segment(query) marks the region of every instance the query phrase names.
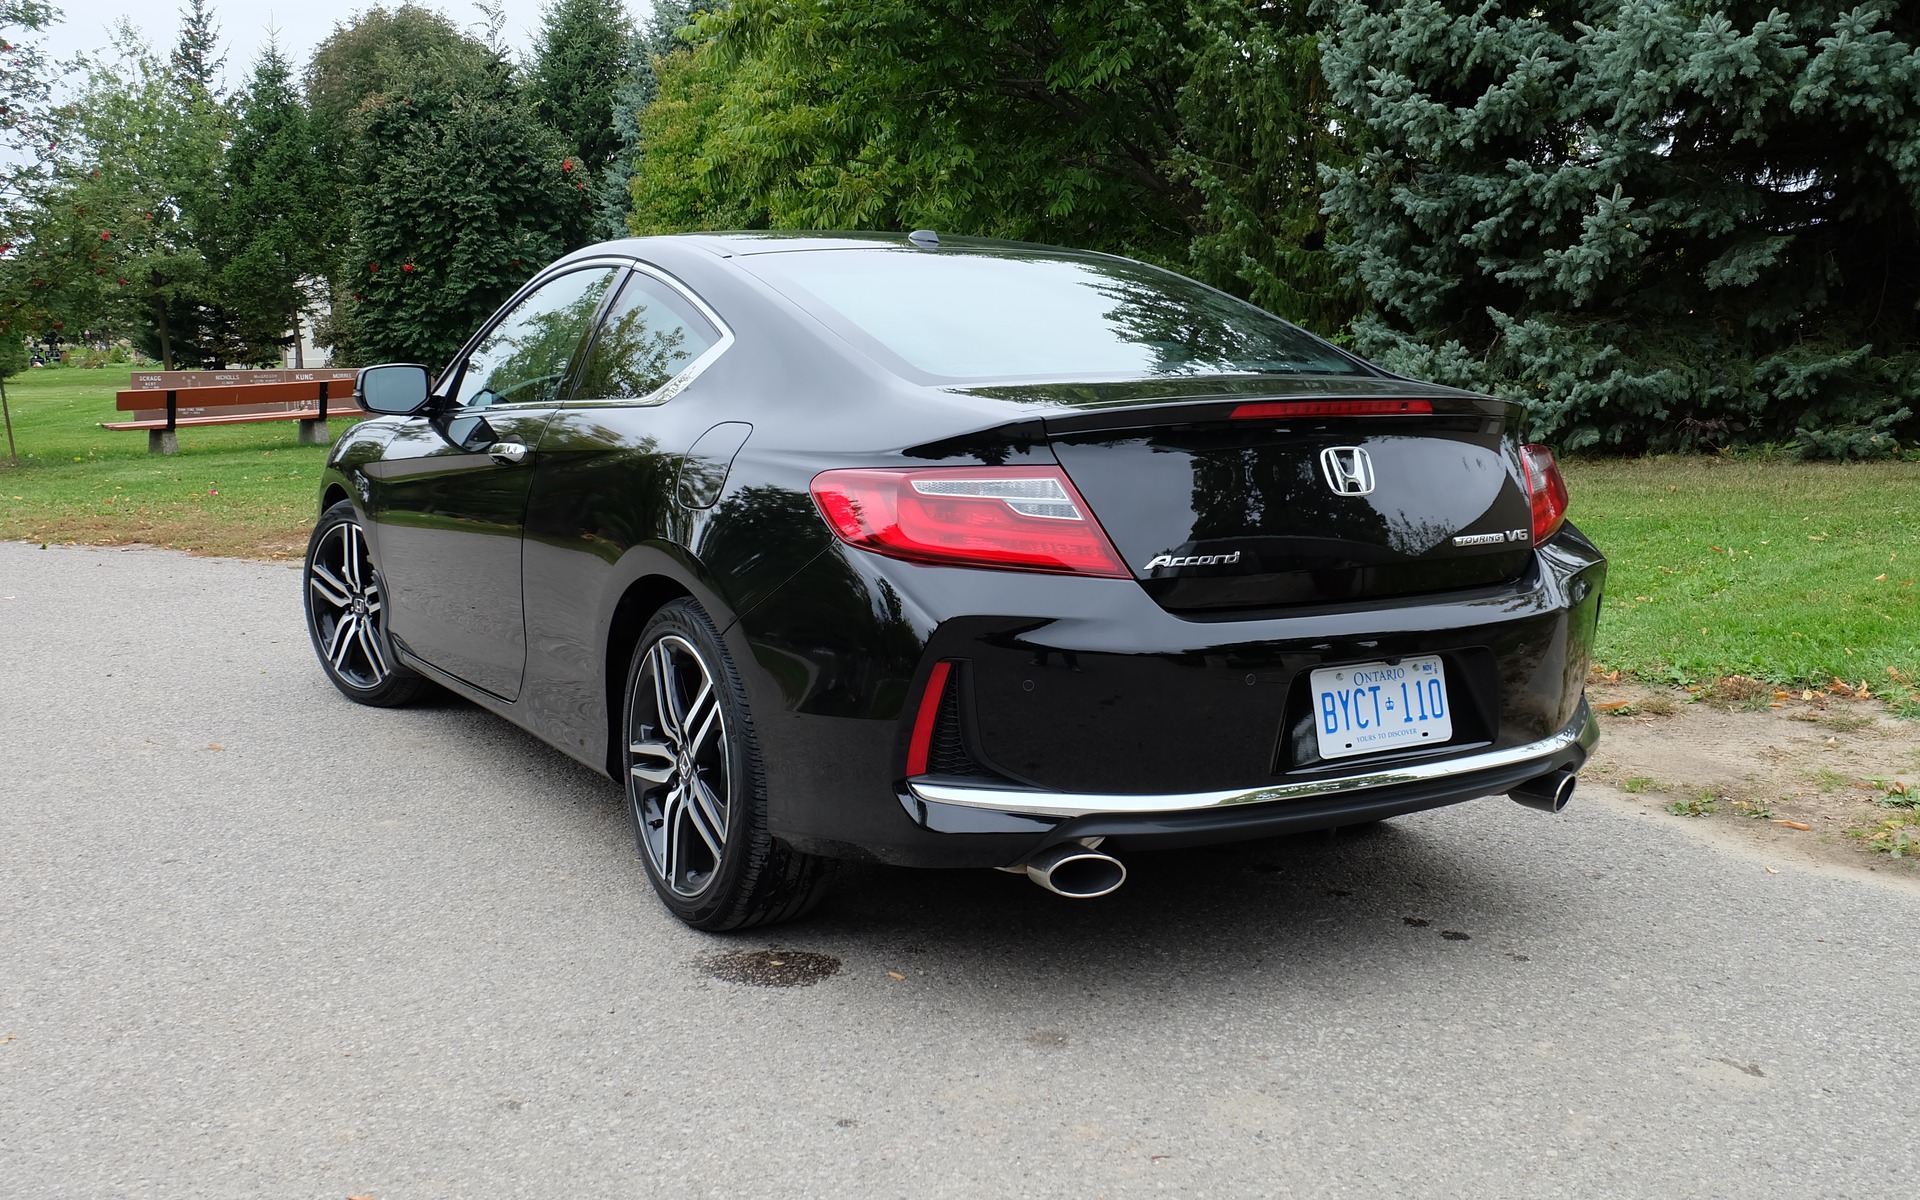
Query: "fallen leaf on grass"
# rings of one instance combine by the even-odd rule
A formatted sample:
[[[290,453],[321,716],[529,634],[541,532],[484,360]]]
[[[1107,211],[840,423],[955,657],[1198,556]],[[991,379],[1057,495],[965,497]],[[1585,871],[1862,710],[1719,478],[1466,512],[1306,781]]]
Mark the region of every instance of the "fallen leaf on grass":
[[[1785,819],[1775,819],[1771,823],[1802,831],[1810,831],[1811,827],[1809,824]]]

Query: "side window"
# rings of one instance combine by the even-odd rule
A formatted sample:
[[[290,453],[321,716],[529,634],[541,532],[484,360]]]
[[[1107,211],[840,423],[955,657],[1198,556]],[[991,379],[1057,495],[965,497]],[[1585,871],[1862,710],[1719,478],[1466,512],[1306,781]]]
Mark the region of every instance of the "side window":
[[[483,409],[498,404],[555,403],[594,314],[620,269],[603,266],[571,272],[554,278],[527,296],[488,331],[466,362],[454,399],[464,408]]]
[[[720,332],[677,291],[647,276],[635,272],[624,287],[594,339],[574,395],[578,399],[643,399],[655,393],[720,340]]]

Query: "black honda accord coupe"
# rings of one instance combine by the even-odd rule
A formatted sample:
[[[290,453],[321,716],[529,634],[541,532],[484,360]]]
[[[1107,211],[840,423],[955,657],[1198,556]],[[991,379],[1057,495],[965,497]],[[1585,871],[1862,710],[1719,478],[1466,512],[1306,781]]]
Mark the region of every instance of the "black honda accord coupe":
[[[834,860],[1017,870],[1064,896],[1099,896],[1122,884],[1127,853],[1364,823],[1496,793],[1556,812],[1597,737],[1582,689],[1605,576],[1605,559],[1565,518],[1568,495],[1550,452],[1522,442],[1516,405],[1387,373],[1239,299],[1122,257],[919,233],[713,234],[611,242],[570,255],[537,274],[437,376],[417,364],[363,369],[357,397],[371,413],[331,453],[305,568],[306,617],[324,671],[349,699],[397,706],[432,682],[493,711],[624,784],[642,865],[663,902],[689,925],[715,931],[792,918],[818,899]]]

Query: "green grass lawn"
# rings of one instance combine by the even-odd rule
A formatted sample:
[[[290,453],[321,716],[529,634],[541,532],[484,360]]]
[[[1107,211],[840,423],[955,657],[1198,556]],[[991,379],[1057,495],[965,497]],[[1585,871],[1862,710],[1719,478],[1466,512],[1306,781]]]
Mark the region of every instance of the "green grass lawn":
[[[125,418],[114,409],[114,392],[129,386],[131,366],[40,368],[6,381],[20,465],[9,466],[0,444],[0,537],[46,542],[114,543],[143,542],[206,553],[274,557],[301,553],[316,513],[318,477],[327,448],[296,444],[297,421],[181,428],[178,456],[148,455],[146,433],[102,430],[98,422]],[[335,437],[352,422],[335,419],[328,424]]]
[[[1693,458],[1568,463],[1573,520],[1598,542],[1612,562],[1597,652],[1601,666],[1653,681],[1704,682],[1737,673],[1782,683],[1823,684],[1837,676],[1918,708],[1888,671],[1920,681],[1920,463],[1850,465],[1738,462]],[[297,446],[293,421],[181,430],[177,457],[148,456],[145,434],[101,430],[98,421],[115,419],[112,392],[127,385],[130,367],[40,369],[8,382],[21,466],[0,465],[0,537],[49,542],[150,543],[199,552],[269,557],[299,554],[313,519],[324,448]]]
[[[1738,674],[1785,683],[1825,683],[1837,676],[1911,706],[1911,689],[1898,680],[1920,681],[1920,464],[1895,462],[1848,465],[1665,458],[1567,463],[1572,499],[1571,518],[1608,553],[1611,568],[1599,634],[1600,664],[1643,679],[1691,682]]]

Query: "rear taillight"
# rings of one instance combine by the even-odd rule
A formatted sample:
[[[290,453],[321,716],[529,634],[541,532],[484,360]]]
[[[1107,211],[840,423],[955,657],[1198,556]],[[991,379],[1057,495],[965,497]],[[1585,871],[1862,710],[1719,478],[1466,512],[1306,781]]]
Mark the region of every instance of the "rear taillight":
[[[1432,415],[1433,407],[1429,400],[1404,400],[1367,399],[1363,400],[1327,400],[1248,403],[1237,406],[1230,414],[1230,419],[1255,419],[1416,415]]]
[[[1564,521],[1569,501],[1568,493],[1562,474],[1549,447],[1537,444],[1529,444],[1521,446],[1521,459],[1531,504],[1533,544],[1537,545],[1556,532]]]
[[[1126,578],[1130,577],[1112,545],[1063,471],[1057,467],[968,468],[856,469],[826,471],[814,477],[810,489],[831,530],[845,543],[883,555],[914,562]]]

